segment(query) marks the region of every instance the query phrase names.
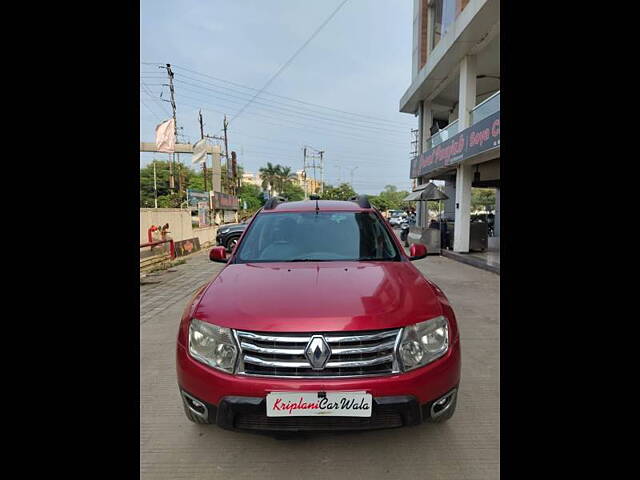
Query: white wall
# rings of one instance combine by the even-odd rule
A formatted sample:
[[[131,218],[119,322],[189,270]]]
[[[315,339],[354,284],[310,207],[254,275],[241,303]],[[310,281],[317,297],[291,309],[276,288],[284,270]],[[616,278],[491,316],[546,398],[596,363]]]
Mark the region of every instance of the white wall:
[[[140,208],[140,243],[148,243],[148,230],[152,225],[161,226],[169,222],[169,235],[176,241],[194,238],[191,220],[191,214],[188,210],[169,208]]]
[[[217,226],[209,226],[211,227],[195,228],[193,230],[193,238],[198,238],[201,248],[212,245],[214,244],[218,228]]]

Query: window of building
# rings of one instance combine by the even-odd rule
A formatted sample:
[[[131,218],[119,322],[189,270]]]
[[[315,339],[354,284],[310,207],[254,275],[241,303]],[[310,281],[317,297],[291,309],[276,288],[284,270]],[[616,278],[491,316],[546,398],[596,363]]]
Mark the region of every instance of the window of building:
[[[435,48],[440,39],[442,35],[442,25],[443,3],[444,0],[435,0],[432,9],[431,21],[432,43],[432,49]]]

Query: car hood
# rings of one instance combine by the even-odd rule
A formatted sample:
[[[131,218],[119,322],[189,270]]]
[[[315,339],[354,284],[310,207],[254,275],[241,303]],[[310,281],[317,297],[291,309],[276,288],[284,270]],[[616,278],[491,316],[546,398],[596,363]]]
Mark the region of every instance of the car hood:
[[[221,231],[226,229],[237,230],[241,230],[245,228],[246,228],[247,224],[224,224],[219,227],[220,232]]]
[[[229,264],[209,285],[193,313],[196,318],[225,327],[258,331],[291,332],[308,332],[387,329],[418,322],[442,314],[442,308],[432,288],[418,270],[408,261],[395,262],[330,262]]]

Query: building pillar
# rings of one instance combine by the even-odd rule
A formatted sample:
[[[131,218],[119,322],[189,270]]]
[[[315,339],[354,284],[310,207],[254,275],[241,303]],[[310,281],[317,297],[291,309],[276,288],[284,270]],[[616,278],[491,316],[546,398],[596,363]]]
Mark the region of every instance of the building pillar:
[[[457,166],[455,195],[456,207],[455,212],[454,235],[454,241],[453,250],[456,252],[461,252],[465,253],[469,251],[470,235],[470,218],[471,192],[473,176],[473,166],[462,164]]]
[[[495,212],[494,223],[494,236],[499,238],[500,234],[500,189],[496,188],[495,198],[496,198]]]
[[[420,153],[427,151],[427,142],[431,135],[431,129],[433,122],[433,113],[430,102],[421,103],[423,104],[422,111],[422,121],[420,133],[421,138]]]
[[[455,204],[456,200],[455,195],[455,177],[453,175],[450,179],[445,179],[444,192],[446,196],[447,194],[448,199],[444,201],[444,209],[443,214],[444,218],[451,219],[455,219]]]
[[[459,115],[458,118],[460,131],[471,126],[470,119],[470,113],[476,104],[476,78],[477,72],[475,56],[465,56],[460,63],[459,101],[458,106]]]
[[[455,202],[454,251],[465,253],[469,251],[470,237],[470,222],[471,192],[473,177],[473,169],[471,165],[460,164],[457,168],[456,177]],[[459,113],[458,120],[459,132],[471,126],[470,113],[475,106],[476,92],[476,78],[477,72],[475,56],[465,56],[460,63],[460,76],[458,109]]]

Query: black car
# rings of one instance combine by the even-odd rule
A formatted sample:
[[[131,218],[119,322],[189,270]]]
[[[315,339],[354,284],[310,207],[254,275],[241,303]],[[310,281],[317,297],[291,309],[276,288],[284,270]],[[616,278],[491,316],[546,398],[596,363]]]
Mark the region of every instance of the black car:
[[[216,238],[217,245],[225,246],[229,251],[231,251],[246,228],[248,224],[246,223],[241,223],[237,224],[227,224],[219,226],[218,232]]]

